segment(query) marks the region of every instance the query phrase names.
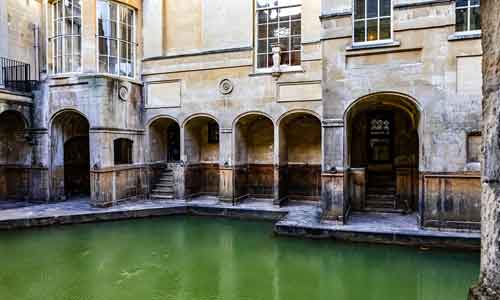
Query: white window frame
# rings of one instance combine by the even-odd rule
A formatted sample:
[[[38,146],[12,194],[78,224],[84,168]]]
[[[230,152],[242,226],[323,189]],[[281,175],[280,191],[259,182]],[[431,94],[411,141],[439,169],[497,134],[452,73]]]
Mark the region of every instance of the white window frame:
[[[137,22],[137,15],[136,10],[132,7],[120,2],[111,0],[97,0],[96,3],[96,67],[97,73],[102,74],[109,75],[122,78],[135,79],[137,72],[137,46],[138,46],[136,38]],[[99,25],[99,14],[97,10],[97,6],[99,1],[117,4],[117,14],[116,27],[117,37],[115,38],[103,36],[100,36],[98,31]],[[99,60],[101,55],[99,52],[99,38],[104,38],[108,40],[115,40],[117,43],[117,63],[118,71],[117,73],[103,72],[100,71]],[[133,69],[132,76],[126,76],[120,74],[120,68],[121,48],[120,44],[124,42],[132,45],[132,51],[131,64],[133,65]],[[120,39],[121,35],[119,18],[120,16],[120,11],[124,8],[128,9],[133,12],[132,23],[131,27],[132,27],[131,33],[132,37],[130,42]],[[108,71],[109,69],[109,63],[110,55],[109,50],[106,56],[108,61]]]
[[[51,9],[52,14],[50,20],[46,20],[52,24],[50,26],[51,30],[51,36],[49,39],[50,46],[52,49],[51,57],[52,61],[51,74],[56,75],[65,75],[78,74],[82,72],[83,66],[82,64],[83,60],[83,55],[82,51],[83,47],[82,41],[83,19],[82,20],[83,10],[83,1],[85,0],[80,1],[80,16],[76,18],[80,19],[80,35],[74,35],[73,33],[67,34],[64,32],[66,28],[64,21],[66,12],[64,8],[62,9],[63,15],[61,18],[57,18],[57,4],[65,0],[56,0],[50,3]],[[74,70],[71,67],[71,71],[64,71],[66,68],[65,64],[66,64],[65,58],[66,54],[66,47],[63,46],[65,38],[71,38],[71,45],[72,53],[69,55],[74,58],[75,57],[74,50],[75,50],[74,43],[74,38],[80,38],[80,70]],[[58,55],[55,43],[55,41],[60,38],[62,42],[61,46],[61,55],[62,59],[61,72],[56,72],[57,60]],[[59,35],[56,35],[56,24],[58,19],[63,19],[62,31],[63,33]],[[70,18],[72,19],[72,24],[73,24],[75,17],[73,14]],[[74,13],[74,5],[72,9]]]
[[[474,8],[480,8],[480,4],[475,5],[471,5],[471,0],[467,0],[467,5],[465,6],[456,6],[455,9],[455,30],[456,28],[456,13],[458,9],[461,9],[466,8],[467,10],[467,29],[463,31],[456,31],[456,33],[461,34],[468,34],[481,33],[481,29],[470,30],[471,13],[471,9]]]
[[[373,17],[367,18],[367,10],[368,12],[367,2],[371,0],[365,0],[364,19],[363,18],[365,29],[365,41],[361,42],[355,42],[355,24],[356,0],[352,0],[352,44],[355,46],[366,46],[380,44],[386,44],[394,42],[394,32],[393,28],[394,24],[393,20],[394,10],[393,0],[391,0],[390,11],[390,17],[389,15],[390,23],[390,38],[381,40],[379,39],[372,41],[367,41],[368,30],[367,25],[368,20],[373,20],[377,19],[377,32],[380,37],[380,19],[388,18],[385,16],[380,18],[380,0],[379,0],[378,6],[377,17]]]
[[[259,53],[258,48],[259,44],[258,29],[259,24],[258,21],[258,12],[265,10],[275,9],[296,7],[300,7],[301,11],[301,15],[300,19],[301,25],[301,32],[300,36],[301,42],[301,47],[300,51],[294,51],[296,52],[300,52],[300,59],[301,63],[298,65],[288,65],[280,64],[281,72],[285,72],[302,71],[303,45],[302,47],[303,33],[302,26],[303,22],[302,13],[303,1],[309,1],[307,0],[302,0],[300,4],[277,6],[262,8],[257,8],[257,0],[254,0],[254,32],[255,30],[254,39],[254,68],[257,73],[268,73],[272,72],[273,67],[261,68],[258,67],[258,57]],[[278,29],[280,22],[278,13]],[[269,36],[266,38],[269,39]]]

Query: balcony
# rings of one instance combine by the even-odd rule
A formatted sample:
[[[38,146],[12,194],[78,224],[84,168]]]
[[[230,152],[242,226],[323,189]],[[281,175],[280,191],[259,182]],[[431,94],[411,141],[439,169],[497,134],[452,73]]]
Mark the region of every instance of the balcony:
[[[0,89],[4,89],[12,91],[22,92],[27,93],[31,93],[33,89],[37,86],[39,80],[32,80],[31,77],[32,70],[30,64],[6,58],[0,57]]]

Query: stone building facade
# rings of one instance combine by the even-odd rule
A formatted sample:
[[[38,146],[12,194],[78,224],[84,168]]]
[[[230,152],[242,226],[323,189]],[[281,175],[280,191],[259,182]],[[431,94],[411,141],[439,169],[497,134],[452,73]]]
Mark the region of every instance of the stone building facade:
[[[108,206],[127,199],[147,198],[187,200],[204,195],[237,204],[251,197],[283,206],[298,201],[321,204],[324,219],[345,224],[353,212],[376,211],[414,214],[421,226],[433,228],[478,229],[480,220],[480,186],[479,163],[481,115],[481,35],[479,23],[479,0],[443,0],[207,0],[91,0],[2,1],[0,24],[4,30],[5,11],[22,20],[30,11],[36,11],[33,23],[40,24],[40,49],[35,60],[23,59],[32,64],[40,64],[41,80],[32,94],[20,95],[5,91],[0,94],[2,139],[18,141],[1,150],[0,198],[5,199],[28,199],[34,201],[61,201],[86,195],[95,206]],[[0,32],[11,40],[22,33],[9,29],[8,33]],[[8,100],[15,96],[24,100]]]

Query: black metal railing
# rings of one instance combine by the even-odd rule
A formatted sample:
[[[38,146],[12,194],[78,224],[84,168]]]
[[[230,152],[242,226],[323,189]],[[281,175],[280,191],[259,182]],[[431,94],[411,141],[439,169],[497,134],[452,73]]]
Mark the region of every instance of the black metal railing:
[[[23,92],[30,92],[36,87],[38,80],[31,80],[31,68],[30,64],[25,63],[10,59],[0,57],[0,88],[2,87],[6,89],[11,90]]]

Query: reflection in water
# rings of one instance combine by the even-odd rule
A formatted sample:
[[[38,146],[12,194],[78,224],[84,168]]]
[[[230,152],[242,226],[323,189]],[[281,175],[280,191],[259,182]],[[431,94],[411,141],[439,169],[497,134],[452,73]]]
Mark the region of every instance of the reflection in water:
[[[465,298],[467,290],[477,276],[479,261],[478,254],[444,251],[422,252],[411,248],[280,238],[272,235],[272,225],[268,223],[188,217],[165,218],[70,226],[36,230],[0,232],[0,299],[84,299],[95,300],[108,299],[251,300],[368,299],[443,300]]]

